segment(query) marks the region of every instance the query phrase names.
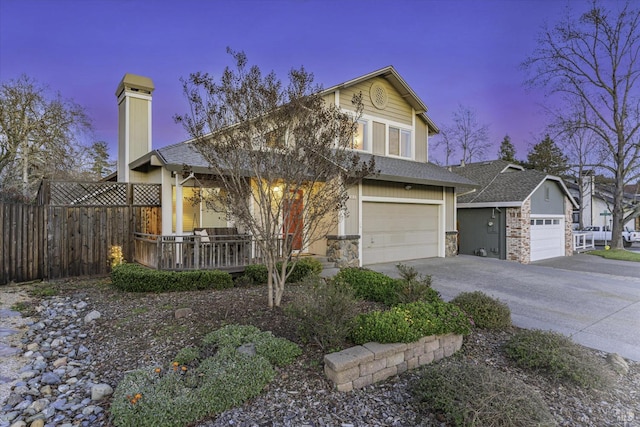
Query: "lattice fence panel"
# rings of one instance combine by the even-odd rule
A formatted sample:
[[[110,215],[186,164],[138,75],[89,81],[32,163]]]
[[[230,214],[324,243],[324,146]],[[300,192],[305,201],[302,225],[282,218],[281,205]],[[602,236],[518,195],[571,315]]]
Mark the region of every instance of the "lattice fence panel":
[[[133,184],[133,205],[140,206],[161,206],[161,185],[157,184]]]
[[[128,184],[124,183],[100,182],[83,183],[77,182],[50,182],[50,205],[63,206],[128,206],[127,195]]]

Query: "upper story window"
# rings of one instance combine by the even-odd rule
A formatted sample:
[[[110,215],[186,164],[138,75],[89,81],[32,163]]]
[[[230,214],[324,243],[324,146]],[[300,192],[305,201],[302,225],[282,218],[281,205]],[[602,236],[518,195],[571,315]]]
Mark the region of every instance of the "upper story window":
[[[356,125],[356,131],[353,136],[352,144],[352,148],[357,150],[366,151],[371,151],[371,145],[369,141],[368,130],[368,125],[367,121],[359,120]]]
[[[402,129],[390,126],[388,128],[388,149],[389,155],[398,156],[408,158],[412,158],[412,143],[411,132],[410,130]]]
[[[271,148],[284,148],[286,144],[286,140],[285,139],[286,133],[284,129],[278,129],[270,132],[265,135],[265,143],[266,147]]]

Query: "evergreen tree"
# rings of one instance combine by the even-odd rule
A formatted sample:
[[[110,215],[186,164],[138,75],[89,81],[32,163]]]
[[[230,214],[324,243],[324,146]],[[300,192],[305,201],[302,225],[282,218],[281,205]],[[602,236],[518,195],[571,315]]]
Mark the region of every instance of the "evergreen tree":
[[[507,133],[501,143],[500,148],[498,154],[498,159],[512,162],[517,162],[515,158],[515,148],[511,142],[509,135]]]
[[[563,176],[569,168],[568,163],[567,165],[568,159],[547,133],[544,139],[533,147],[527,156],[528,167],[553,175],[559,176]]]

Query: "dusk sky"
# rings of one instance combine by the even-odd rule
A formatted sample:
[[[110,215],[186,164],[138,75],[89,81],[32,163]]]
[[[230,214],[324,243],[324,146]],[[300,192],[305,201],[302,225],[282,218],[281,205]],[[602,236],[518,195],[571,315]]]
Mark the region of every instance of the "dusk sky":
[[[492,147],[487,158],[496,158],[500,141],[508,133],[516,147],[516,158],[524,159],[529,148],[541,139],[547,120],[539,106],[544,100],[541,91],[527,91],[523,86],[525,75],[519,66],[535,49],[537,33],[545,22],[553,24],[562,17],[568,5],[575,11],[584,11],[590,4],[585,0],[504,0],[344,1],[286,0],[274,1],[28,0],[0,0],[0,82],[4,83],[25,74],[85,107],[95,126],[94,140],[108,141],[114,159],[117,140],[117,110],[115,90],[125,72],[151,77],[155,85],[153,96],[153,146],[157,148],[187,139],[187,134],[172,118],[188,110],[179,79],[197,71],[220,75],[225,66],[232,65],[232,58],[226,52],[226,47],[245,52],[251,64],[257,65],[265,72],[273,70],[284,80],[288,70],[302,66],[314,73],[316,82],[327,88],[389,65],[393,66],[429,108],[428,114],[439,127],[450,123],[452,114],[460,104],[475,110],[481,124],[489,124]],[[606,6],[615,6],[619,0],[607,0]]]

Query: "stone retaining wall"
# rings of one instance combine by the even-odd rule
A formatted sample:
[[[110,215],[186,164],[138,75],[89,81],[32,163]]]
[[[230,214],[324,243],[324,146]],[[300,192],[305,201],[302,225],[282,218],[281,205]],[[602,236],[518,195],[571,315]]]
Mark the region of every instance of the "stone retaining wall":
[[[352,347],[338,352],[324,355],[325,373],[330,380],[334,382],[338,391],[348,391],[361,388],[422,365],[428,364],[452,355],[462,347],[462,335],[449,334],[445,335],[424,337],[416,342],[406,344],[402,343],[382,344],[372,342],[359,346]]]

